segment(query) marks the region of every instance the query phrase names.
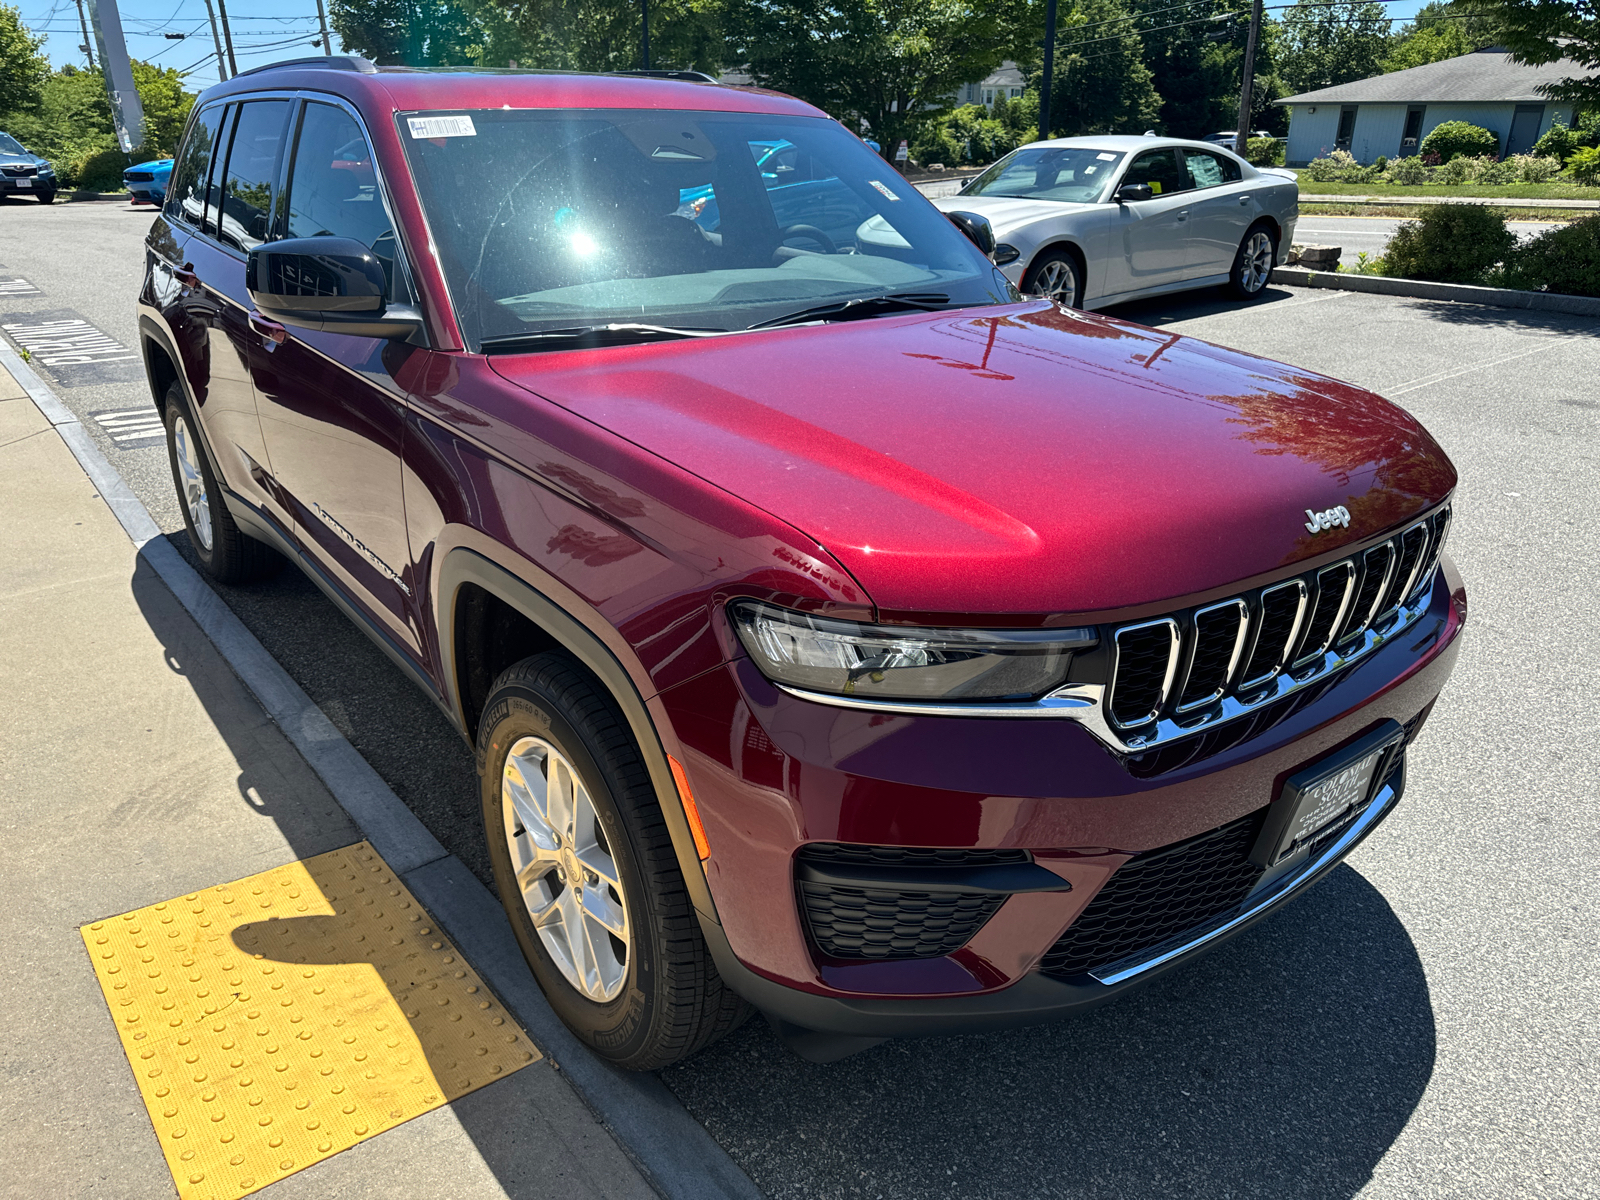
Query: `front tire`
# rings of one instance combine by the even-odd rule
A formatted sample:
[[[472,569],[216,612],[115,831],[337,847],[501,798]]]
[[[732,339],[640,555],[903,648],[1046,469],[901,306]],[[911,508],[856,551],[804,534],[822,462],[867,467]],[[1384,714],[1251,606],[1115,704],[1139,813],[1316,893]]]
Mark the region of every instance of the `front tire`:
[[[36,193],[40,203],[48,205],[55,201],[57,193],[54,189],[46,191],[41,191]]]
[[[1236,298],[1247,300],[1256,299],[1265,288],[1276,260],[1277,239],[1269,227],[1259,223],[1247,231],[1236,254],[1229,280],[1229,289]]]
[[[174,380],[165,395],[165,422],[170,465],[190,542],[206,574],[219,583],[239,584],[270,576],[282,566],[283,559],[273,548],[243,533],[227,509],[222,492],[181,385]]]
[[[1083,272],[1077,257],[1068,250],[1050,250],[1035,259],[1024,276],[1020,290],[1025,294],[1051,300],[1066,307],[1080,308],[1083,295]]]
[[[599,1055],[624,1068],[651,1071],[684,1059],[736,1027],[750,1010],[719,978],[698,925],[655,791],[627,725],[609,696],[565,654],[551,651],[520,661],[501,675],[487,700],[477,739],[482,809],[490,858],[498,890],[525,958],[553,1008],[573,1032]]]

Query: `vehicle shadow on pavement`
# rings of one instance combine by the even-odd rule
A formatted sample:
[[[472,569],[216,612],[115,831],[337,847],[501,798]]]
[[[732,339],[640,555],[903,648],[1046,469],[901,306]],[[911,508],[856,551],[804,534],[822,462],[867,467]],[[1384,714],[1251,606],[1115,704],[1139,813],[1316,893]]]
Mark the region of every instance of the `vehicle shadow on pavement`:
[[[1405,307],[1430,319],[1454,325],[1494,330],[1516,334],[1562,337],[1594,334],[1600,330],[1600,318],[1577,315],[1495,307],[1484,305],[1417,299],[1407,302]]]
[[[1103,315],[1149,327],[1159,327],[1170,323],[1225,313],[1235,313],[1267,307],[1301,298],[1285,288],[1268,285],[1254,300],[1240,300],[1219,287],[1182,292],[1111,306],[1103,310]]]
[[[762,1023],[752,1022],[723,1043],[664,1073],[667,1083],[765,1191],[773,1195],[1024,1197],[1246,1197],[1345,1200],[1364,1186],[1421,1099],[1435,1066],[1435,1027],[1426,978],[1412,940],[1380,892],[1346,864],[1294,905],[1216,951],[1108,1007],[1075,1020],[994,1034],[890,1042],[843,1062],[818,1067],[789,1055]]]
[[[306,1176],[291,1176],[274,1185],[293,1194],[383,1194],[369,1189],[394,1175],[394,1156],[424,1172],[411,1195],[504,1195],[513,1200],[568,1200],[590,1196],[643,1197],[650,1194],[606,1132],[545,1058],[462,1095],[448,1084],[459,1060],[473,1062],[471,1044],[441,1045],[439,1013],[422,1013],[421,992],[432,981],[403,978],[410,965],[394,968],[373,994],[392,995],[433,1073],[447,1094],[460,1135],[403,1123],[320,1163]],[[362,835],[298,754],[285,746],[275,725],[219,662],[191,670],[216,651],[142,554],[137,560],[130,588],[171,672],[183,676],[238,764],[239,821],[273,820],[295,860],[306,860],[362,841]],[[246,944],[268,927],[243,925],[229,935],[242,952],[277,961],[333,965],[369,961],[366,947],[337,919],[313,915],[272,921],[267,945]],[[426,1172],[468,1165],[461,1155],[449,1155],[441,1138],[465,1136],[483,1164],[478,1177],[434,1177]],[[150,825],[186,820],[182,789],[169,782],[157,790],[178,805],[137,814]],[[260,587],[263,594],[282,590],[284,582],[304,582],[297,572],[289,571]],[[402,691],[397,699],[412,700],[416,689],[389,668]],[[281,958],[277,942],[296,942]],[[188,551],[185,537],[170,539]],[[332,609],[318,592],[314,602]]]

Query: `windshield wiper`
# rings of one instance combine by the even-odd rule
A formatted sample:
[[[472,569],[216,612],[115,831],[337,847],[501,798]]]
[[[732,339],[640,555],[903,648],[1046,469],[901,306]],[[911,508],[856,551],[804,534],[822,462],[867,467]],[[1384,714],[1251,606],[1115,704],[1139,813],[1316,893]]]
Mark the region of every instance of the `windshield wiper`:
[[[715,336],[731,332],[722,328],[682,328],[639,323],[611,323],[571,327],[499,336],[483,339],[480,345],[484,353],[522,352],[634,344],[652,341]]]
[[[757,323],[747,328],[754,330],[813,322],[852,320],[909,311],[937,311],[949,305],[949,296],[944,294],[911,294],[907,293],[855,298],[830,304],[811,307]]]

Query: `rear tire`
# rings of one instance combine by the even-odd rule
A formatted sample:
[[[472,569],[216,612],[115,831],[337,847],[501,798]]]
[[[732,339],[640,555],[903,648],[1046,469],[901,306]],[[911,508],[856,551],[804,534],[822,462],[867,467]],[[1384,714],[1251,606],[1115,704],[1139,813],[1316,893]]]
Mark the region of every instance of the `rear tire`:
[[[1083,269],[1075,254],[1068,250],[1056,249],[1041,254],[1032,262],[1024,276],[1020,290],[1026,295],[1049,299],[1066,307],[1077,308],[1081,306],[1083,295]]]
[[[166,391],[164,412],[169,460],[189,540],[206,574],[219,583],[240,584],[270,576],[280,569],[284,560],[272,547],[243,533],[229,513],[211,463],[180,383],[174,381]]]
[[[605,691],[563,652],[545,652],[520,661],[501,674],[487,700],[478,735],[478,762],[486,837],[497,889],[525,957],[548,1000],[567,1026],[597,1054],[626,1069],[653,1070],[681,1061],[736,1028],[752,1010],[720,980],[697,922],[660,806],[677,798],[658,798],[625,720]]]
[[[1230,291],[1237,299],[1250,300],[1257,298],[1265,288],[1276,260],[1278,244],[1276,236],[1268,225],[1259,222],[1248,230],[1236,253],[1228,285]]]

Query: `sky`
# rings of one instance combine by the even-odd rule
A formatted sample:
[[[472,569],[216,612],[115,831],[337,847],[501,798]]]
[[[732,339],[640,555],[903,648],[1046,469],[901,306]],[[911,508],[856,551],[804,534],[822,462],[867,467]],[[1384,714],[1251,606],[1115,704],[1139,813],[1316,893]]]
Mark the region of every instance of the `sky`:
[[[187,84],[198,91],[219,81],[213,44],[204,0],[121,0],[119,7],[130,56],[187,72]],[[277,6],[270,0],[233,0],[228,15],[234,37],[235,55],[240,71],[279,60],[320,53],[316,0],[284,0]],[[70,63],[85,64],[76,0],[9,0],[19,4],[25,25],[47,36],[45,50],[54,68]],[[1392,18],[1407,19],[1416,12],[1426,0],[1381,0]],[[342,50],[336,34],[331,41],[335,54]],[[168,33],[185,35],[181,41],[165,38]],[[1277,8],[1285,0],[1267,0],[1270,7]],[[1237,8],[1246,12],[1247,6],[1240,0]]]

